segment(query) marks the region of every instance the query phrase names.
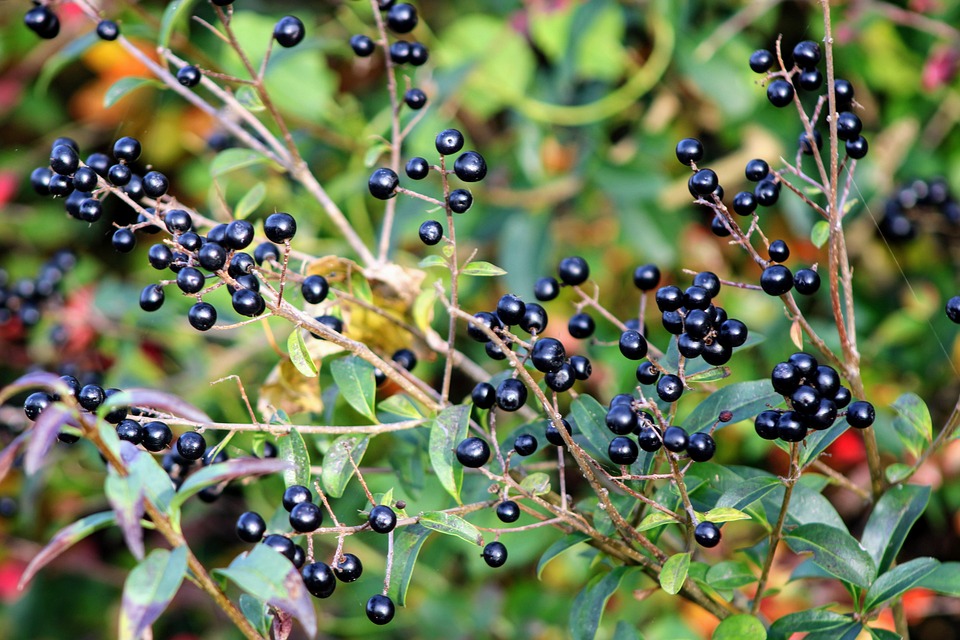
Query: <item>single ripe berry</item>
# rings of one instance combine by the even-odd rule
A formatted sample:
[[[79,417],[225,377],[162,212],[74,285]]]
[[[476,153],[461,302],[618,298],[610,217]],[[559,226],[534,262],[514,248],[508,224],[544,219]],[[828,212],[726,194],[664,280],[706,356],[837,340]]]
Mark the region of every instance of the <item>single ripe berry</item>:
[[[852,398],[850,390],[847,387],[841,386],[834,397],[834,403],[838,409],[842,409],[849,405]]]
[[[851,109],[854,97],[854,89],[852,84],[848,81],[844,79],[835,79],[834,84],[834,89],[837,106],[837,109],[841,111]]]
[[[264,233],[270,241],[279,244],[291,239],[296,234],[297,228],[297,223],[293,216],[288,213],[281,212],[272,214],[264,221]]]
[[[435,145],[438,152],[442,155],[451,155],[458,152],[462,149],[464,142],[464,138],[461,132],[455,129],[447,129],[442,131],[436,136]]]
[[[360,57],[367,57],[373,54],[375,50],[375,42],[369,37],[362,34],[358,34],[351,37],[349,43],[355,54]]]
[[[515,438],[514,445],[514,449],[518,455],[525,457],[534,454],[538,447],[538,442],[535,436],[531,434],[520,434]]]
[[[257,512],[244,512],[238,519],[236,525],[236,531],[237,535],[242,541],[250,543],[256,543],[260,542],[266,529],[266,524],[263,518]]]
[[[777,436],[781,439],[787,442],[800,442],[807,436],[807,427],[800,415],[795,411],[786,411],[778,415],[777,424]]]
[[[676,453],[686,450],[689,442],[689,438],[687,433],[682,427],[676,426],[670,426],[663,432],[663,446],[669,451]]]
[[[526,310],[526,305],[519,297],[513,294],[505,294],[498,302],[496,310],[497,316],[504,325],[518,325],[522,320]]]
[[[294,16],[285,16],[278,21],[275,26],[273,32],[273,36],[277,43],[286,48],[294,47],[304,39],[305,33],[305,27],[301,20]]]
[[[808,69],[815,67],[819,62],[821,58],[820,46],[814,41],[806,40],[808,41],[802,41],[795,46],[793,50],[793,59],[795,64],[801,68]]]
[[[846,111],[838,114],[837,119],[837,132],[838,138],[845,141],[854,140],[859,137],[862,129],[862,124],[858,116],[851,112]]]
[[[368,187],[372,196],[378,199],[385,200],[389,199],[395,196],[395,191],[399,184],[399,179],[396,173],[388,168],[378,168],[370,177],[368,183]]]
[[[656,389],[658,396],[665,402],[672,403],[679,399],[683,392],[683,384],[679,377],[673,374],[665,374],[658,380]]]
[[[39,391],[31,394],[27,397],[24,403],[24,412],[27,418],[32,421],[36,421],[44,410],[53,402],[53,398],[45,392]]]
[[[95,411],[103,402],[105,398],[105,392],[101,386],[94,384],[89,384],[82,387],[76,394],[76,398],[81,407],[88,411]]]
[[[646,264],[637,267],[634,272],[633,277],[633,281],[636,287],[642,291],[648,291],[652,290],[658,286],[660,281],[661,275],[659,268],[654,264]]]
[[[490,448],[486,441],[478,437],[468,437],[459,443],[456,449],[456,456],[458,460],[464,467],[471,468],[478,468],[487,463],[490,457]]]
[[[363,569],[362,564],[358,557],[351,553],[343,554],[341,561],[333,567],[334,573],[339,580],[346,583],[353,582],[361,577]]]
[[[143,434],[142,443],[145,449],[152,452],[159,452],[166,448],[170,443],[172,439],[172,432],[166,423],[159,421],[151,421],[143,425]]]
[[[660,376],[660,372],[650,361],[646,361],[637,366],[636,373],[636,378],[640,384],[649,385],[656,383]]]
[[[631,360],[640,360],[646,356],[648,349],[647,341],[639,332],[632,330],[627,330],[622,333],[619,340],[619,348],[622,355]]]
[[[301,533],[307,533],[315,531],[322,524],[323,516],[323,512],[319,506],[309,501],[305,501],[297,504],[289,511],[289,523],[294,530]]]
[[[395,513],[391,507],[387,505],[377,505],[371,509],[368,519],[368,522],[372,530],[378,533],[384,534],[388,533],[394,529],[397,523],[397,518]]]
[[[593,319],[589,314],[583,313],[578,313],[571,317],[568,323],[568,331],[572,337],[580,339],[588,338],[593,335],[595,328],[595,323]]]
[[[162,286],[158,284],[149,284],[141,292],[139,300],[140,307],[145,311],[150,312],[158,310],[163,304],[165,298]]]
[[[948,300],[945,306],[945,312],[948,318],[955,324],[960,324],[960,296],[954,296]]]
[[[637,416],[630,403],[623,403],[610,406],[605,417],[605,421],[606,425],[611,432],[617,435],[626,435],[632,433],[636,430],[638,424],[637,420]]]
[[[502,381],[498,387],[496,393],[496,402],[498,407],[503,410],[509,412],[516,411],[522,407],[526,402],[528,393],[526,387],[519,379],[509,378]]]
[[[166,194],[169,187],[169,180],[163,173],[156,171],[150,171],[143,176],[142,181],[143,190],[145,195],[151,198],[158,198]]]
[[[544,376],[544,382],[550,390],[560,393],[565,392],[571,389],[577,379],[573,366],[569,363],[563,363],[557,371],[549,372]]]
[[[639,458],[639,449],[637,443],[630,438],[623,436],[616,436],[610,443],[608,447],[608,455],[611,462],[618,465],[631,465]]]
[[[691,459],[696,462],[704,462],[708,461],[714,456],[716,449],[716,444],[712,436],[707,433],[701,432],[697,432],[690,435],[687,444],[686,450]]]
[[[467,325],[467,333],[470,338],[478,342],[485,343],[491,341],[484,329],[493,330],[501,328],[502,324],[499,318],[496,314],[489,312],[479,312],[473,315],[476,324],[472,322]]]
[[[772,179],[764,179],[758,183],[754,190],[754,194],[759,205],[766,207],[773,206],[779,200],[780,184]]]
[[[487,170],[487,166],[482,155],[475,151],[470,150],[465,152],[458,156],[454,164],[454,171],[456,176],[464,182],[476,182],[480,181],[486,176]]]
[[[141,143],[136,139],[132,137],[123,137],[115,141],[113,148],[113,155],[119,161],[127,163],[135,162],[141,156]]]
[[[256,317],[263,313],[265,309],[265,302],[262,296],[257,292],[251,289],[243,288],[233,292],[231,299],[233,309],[239,314],[248,317]]]
[[[524,316],[519,325],[521,329],[531,334],[539,334],[545,329],[548,323],[548,317],[546,311],[541,305],[535,303],[531,303],[526,305]]]
[[[390,597],[380,594],[376,594],[367,601],[366,608],[366,614],[369,620],[377,625],[385,625],[391,622],[395,614],[395,607],[393,602]]]
[[[821,282],[819,274],[815,271],[811,269],[800,269],[794,275],[794,287],[798,293],[805,295],[811,295],[815,293],[819,290]]]
[[[869,427],[874,423],[875,417],[875,409],[871,403],[864,401],[857,401],[850,404],[847,410],[846,417],[848,424],[853,427],[861,429]]]
[[[189,431],[182,434],[177,440],[176,447],[177,451],[181,457],[187,460],[199,460],[203,455],[206,450],[206,443],[202,435],[195,431]]]
[[[540,338],[534,345],[531,352],[531,360],[534,366],[537,370],[545,373],[558,371],[563,364],[566,357],[565,349],[559,340],[552,338]]]
[[[662,445],[662,439],[658,430],[651,426],[647,426],[642,428],[641,429],[638,438],[638,442],[641,449],[650,453],[658,451]]]
[[[770,103],[779,108],[785,107],[793,101],[794,95],[794,89],[792,84],[785,80],[781,79],[777,79],[770,83],[767,89],[767,96]]]
[[[422,180],[429,174],[430,166],[426,159],[419,157],[414,157],[407,162],[405,168],[406,175],[413,180]]]
[[[813,141],[812,143],[809,135],[805,131],[801,133],[798,139],[798,144],[802,153],[806,155],[812,155],[820,150],[823,142],[822,137],[819,131],[813,130]]]
[[[313,495],[308,488],[302,485],[292,485],[283,492],[282,503],[285,509],[289,512],[297,505],[304,502],[312,502]]]
[[[789,292],[793,286],[793,275],[787,267],[777,264],[766,267],[761,276],[760,283],[762,290],[769,295],[774,296],[780,296]]]
[[[808,91],[814,91],[820,88],[823,83],[823,74],[816,68],[802,71],[799,75],[797,83],[801,89]]]
[[[658,289],[655,295],[655,300],[659,310],[662,312],[671,311],[675,311],[679,309],[683,306],[683,291],[673,285],[667,285]]]
[[[24,17],[24,21],[25,25],[43,39],[53,39],[59,34],[60,28],[60,23],[58,17],[50,8],[45,5],[40,5],[34,7],[28,11]]]
[[[488,409],[492,408],[496,401],[496,390],[489,382],[480,382],[473,388],[471,395],[472,400],[475,406],[481,409]]]
[[[778,421],[780,416],[779,412],[772,410],[767,410],[758,414],[755,419],[755,432],[762,438],[768,440],[774,440],[779,437],[778,430]]]
[[[407,63],[410,57],[410,42],[399,40],[390,45],[389,50],[389,55],[392,62],[399,65]]]
[[[473,200],[473,196],[468,189],[454,189],[449,195],[447,199],[447,204],[452,212],[460,214],[464,213],[472,206]]]
[[[789,248],[785,241],[778,239],[771,242],[768,251],[769,256],[771,261],[779,263],[785,262],[789,258],[790,252]]]
[[[414,352],[409,349],[401,348],[396,351],[390,358],[408,372],[412,370],[416,367],[417,362],[417,358]]]
[[[443,237],[443,228],[441,222],[434,220],[427,220],[421,224],[418,233],[421,242],[428,246],[433,246],[439,243]]]
[[[80,160],[79,155],[73,147],[64,144],[60,144],[53,147],[50,156],[50,168],[56,173],[63,176],[72,175],[78,169]]]
[[[404,94],[404,102],[411,110],[421,110],[427,103],[427,95],[420,88],[410,88]]]
[[[703,145],[699,140],[692,138],[684,138],[677,143],[676,148],[676,157],[681,164],[688,166],[698,162],[703,158],[704,152]]]
[[[766,73],[772,67],[774,60],[774,56],[769,50],[763,49],[758,49],[749,57],[749,67],[756,73]]]
[[[690,177],[689,185],[694,195],[703,196],[709,196],[717,189],[719,184],[717,174],[711,169],[700,169]]]
[[[846,154],[851,158],[856,159],[862,159],[867,153],[869,149],[869,146],[866,139],[862,135],[852,140],[847,140],[845,143]]]
[[[512,523],[517,521],[520,516],[520,509],[516,502],[509,500],[505,500],[498,505],[496,511],[497,516],[503,523]]]
[[[334,592],[336,588],[336,579],[333,571],[330,566],[322,562],[306,564],[301,571],[301,576],[307,589],[313,596],[321,599],[330,597]]]
[[[133,231],[127,228],[121,228],[116,230],[112,236],[111,243],[115,250],[121,253],[129,253],[136,247],[136,237]]]
[[[262,543],[278,552],[294,563],[296,555],[296,546],[294,542],[285,536],[277,534],[272,534],[267,536],[263,539]]]
[[[819,365],[818,361],[812,355],[802,352],[798,352],[791,355],[788,359],[788,363],[793,365],[797,370],[801,376],[806,377],[812,376],[816,371]]]
[[[177,285],[185,294],[194,294],[202,290],[205,282],[205,277],[199,270],[193,267],[185,267],[178,272],[177,277]]]
[[[555,278],[547,276],[539,278],[534,285],[534,295],[538,301],[549,301],[555,299],[559,294],[559,284]]]
[[[695,541],[701,546],[707,548],[712,548],[718,545],[722,537],[720,530],[714,522],[702,521],[695,527]]]
[[[179,69],[176,75],[177,81],[183,86],[190,88],[197,86],[202,81],[202,73],[198,67],[192,65],[188,65]]]
[[[745,176],[749,181],[758,182],[762,180],[768,176],[770,171],[768,163],[761,159],[751,159],[745,166]]]
[[[487,543],[483,550],[482,556],[487,565],[493,568],[497,568],[503,565],[507,559],[507,550],[504,544],[498,541]]]
[[[589,266],[584,258],[577,256],[573,256],[562,259],[558,266],[558,274],[561,281],[570,286],[576,286],[585,282],[589,276]]]
[[[418,17],[416,9],[411,5],[407,3],[397,3],[390,7],[387,13],[386,20],[388,28],[392,31],[399,34],[408,33],[414,29],[418,23]]]
[[[754,193],[750,191],[741,191],[734,196],[733,203],[733,208],[735,213],[742,216],[748,216],[754,213],[758,205],[756,197]]]
[[[116,427],[116,432],[119,439],[128,441],[135,445],[141,444],[143,433],[141,425],[137,422],[129,419],[124,419]]]
[[[727,319],[720,326],[716,339],[721,345],[732,348],[741,346],[746,342],[748,335],[748,328],[742,321],[735,319]]]
[[[425,45],[419,42],[411,42],[410,47],[408,61],[412,66],[421,66],[426,63],[429,58],[429,50]]]

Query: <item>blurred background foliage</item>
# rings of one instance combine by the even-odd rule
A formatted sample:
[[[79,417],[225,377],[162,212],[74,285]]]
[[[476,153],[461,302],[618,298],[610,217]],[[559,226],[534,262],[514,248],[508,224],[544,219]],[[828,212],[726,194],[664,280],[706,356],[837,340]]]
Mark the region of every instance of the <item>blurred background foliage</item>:
[[[629,283],[634,266],[655,261],[671,282],[689,283],[682,269],[712,270],[725,279],[756,283],[760,272],[739,250],[709,233],[710,214],[692,205],[673,147],[680,137],[698,136],[729,197],[744,187],[743,164],[752,157],[794,159],[800,126],[795,114],[772,108],[746,60],[754,49],[824,37],[819,11],[813,2],[712,0],[707,1],[423,0],[416,38],[431,47],[427,66],[400,74],[400,85],[418,86],[430,96],[428,111],[404,146],[404,157],[431,156],[436,131],[455,125],[492,168],[469,213],[456,219],[462,247],[508,270],[504,278],[473,278],[464,285],[464,309],[488,310],[505,291],[532,298],[532,283],[568,254],[587,257],[603,303],[622,319],[636,314],[638,293]],[[35,196],[27,179],[58,135],[74,136],[85,154],[108,149],[115,137],[132,134],[145,144],[142,162],[166,173],[178,198],[219,220],[258,181],[266,195],[252,218],[289,210],[301,224],[295,247],[320,257],[347,251],[313,200],[285,177],[259,165],[211,180],[210,162],[231,141],[217,123],[170,91],[147,84],[104,109],[104,95],[121,78],[148,74],[115,43],[96,41],[92,24],[69,3],[57,7],[64,28],[57,40],[40,41],[21,24],[28,1],[3,0],[0,5],[0,264],[12,283],[35,276],[45,259],[68,247],[79,259],[36,326],[0,318],[0,383],[34,366],[75,372],[113,386],[154,386],[178,393],[224,422],[249,420],[234,383],[208,384],[235,373],[253,394],[277,360],[257,325],[226,333],[198,334],[185,321],[188,302],[172,296],[160,312],[147,315],[137,307],[138,291],[157,276],[146,262],[147,236],[131,255],[112,251],[108,222],[86,226],[66,217],[61,203]],[[940,425],[957,397],[960,339],[942,312],[944,300],[958,293],[958,221],[931,210],[914,212],[915,238],[898,242],[880,237],[877,224],[903,185],[940,176],[960,195],[960,5],[946,0],[833,2],[836,72],[853,82],[872,152],[857,167],[848,237],[855,274],[865,383],[875,405],[883,408],[908,389],[923,395]],[[382,58],[355,58],[346,43],[352,33],[373,33],[369,3],[237,0],[234,25],[246,50],[257,61],[279,16],[293,12],[307,24],[308,37],[297,49],[274,52],[267,84],[318,178],[371,245],[383,210],[364,187],[372,167],[387,163],[382,137],[390,133]],[[95,535],[45,570],[25,594],[14,586],[25,563],[59,526],[103,507],[101,462],[83,444],[57,456],[38,478],[16,474],[1,485],[0,636],[11,638],[100,638],[112,636],[124,570],[132,565],[115,529]],[[563,636],[571,600],[594,572],[596,557],[579,546],[549,565],[538,581],[533,566],[558,534],[543,530],[509,537],[510,562],[496,573],[457,540],[432,538],[420,556],[407,607],[383,636],[418,638],[553,638]],[[613,595],[600,633],[610,638],[618,620],[637,626],[649,640],[706,637],[716,621],[639,578]],[[279,508],[279,478],[229,488],[220,501],[186,509],[186,534],[208,566],[225,566],[240,549],[231,532],[237,514],[249,508],[270,515]],[[960,453],[954,443],[917,476],[938,490],[904,553],[959,560]],[[728,286],[721,295],[725,309],[767,340],[732,360],[733,380],[757,379],[794,350],[778,300]],[[383,575],[383,545],[359,535],[347,543],[368,567],[362,579],[321,604],[320,626],[329,637],[374,634],[361,609]],[[785,191],[778,205],[762,213],[765,235],[789,241],[792,268],[824,262],[826,254],[809,241],[815,215]],[[155,629],[155,638],[232,638],[235,634],[188,584]],[[595,374],[584,389],[604,401],[633,385],[632,371],[616,363],[613,327],[599,322],[598,342],[573,348],[592,358]],[[170,46],[180,57],[206,68],[241,74],[236,55],[195,22],[180,30]],[[918,638],[958,638],[960,609],[915,591],[905,604]],[[163,3],[103,1],[103,11],[152,56]],[[717,460],[779,469],[785,459],[744,424],[724,431]],[[400,198],[391,257],[411,267],[426,253],[416,236],[419,223],[431,216],[419,200]],[[397,457],[417,459],[426,435],[409,432],[375,439],[363,465],[388,468]],[[769,618],[846,596],[828,590],[812,593],[788,583],[764,612]],[[848,433],[832,449],[828,464],[862,482],[866,475],[859,438]],[[415,468],[399,490],[423,509],[448,506],[439,485]],[[803,307],[830,343],[828,300],[820,294]],[[564,328],[574,305],[550,302],[550,333],[572,343]],[[736,522],[724,530],[729,549],[753,544],[755,531]],[[856,533],[861,511],[849,494],[829,492]],[[364,504],[362,493],[352,489],[334,505],[345,519]],[[892,413],[880,411],[881,444],[896,454],[889,434]],[[465,498],[487,496],[483,478],[468,476]],[[442,361],[422,363],[417,374],[439,380]],[[370,473],[373,491],[390,489],[392,474]],[[129,222],[128,212],[108,206],[105,218]],[[663,348],[668,336],[655,324],[650,337]],[[774,571],[774,583],[784,584],[793,566]],[[198,1],[194,13],[213,21],[210,7]],[[271,330],[285,336],[284,323],[271,319]],[[436,195],[440,185],[427,182],[421,190]],[[248,437],[236,449],[263,446]],[[491,513],[477,523],[495,526]],[[330,443],[317,437],[318,454]]]

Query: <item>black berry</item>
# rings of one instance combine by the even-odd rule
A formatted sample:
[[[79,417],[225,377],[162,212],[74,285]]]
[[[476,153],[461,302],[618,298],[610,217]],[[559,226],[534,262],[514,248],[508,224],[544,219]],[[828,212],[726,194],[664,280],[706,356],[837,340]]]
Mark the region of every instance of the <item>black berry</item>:
[[[792,274],[788,268],[782,265],[775,264],[765,268],[761,276],[760,283],[762,290],[769,295],[774,296],[780,296],[789,292],[793,286],[793,278]]]
[[[297,228],[297,223],[293,216],[288,213],[281,212],[272,214],[264,221],[264,233],[270,241],[279,244],[291,239],[296,234]]]
[[[192,65],[188,65],[179,69],[176,75],[177,81],[182,85],[189,88],[197,86],[201,82],[202,74],[198,67]]]
[[[514,445],[514,449],[518,455],[525,457],[534,454],[538,447],[538,442],[535,436],[531,434],[520,434],[515,438]]]
[[[256,543],[260,542],[266,530],[266,524],[263,518],[257,512],[245,512],[239,516],[235,528],[237,535],[242,541],[250,543]]]
[[[313,495],[308,488],[302,485],[292,485],[284,491],[282,498],[282,503],[285,509],[289,512],[297,505],[304,502],[312,502]]]
[[[341,561],[333,567],[334,573],[339,580],[346,583],[353,582],[361,577],[363,569],[362,564],[358,557],[351,553],[343,554]]]
[[[418,25],[418,17],[416,9],[411,5],[407,3],[397,3],[389,8],[386,18],[387,26],[392,32],[403,34],[411,31]]]
[[[691,459],[696,462],[704,462],[708,461],[714,456],[716,449],[716,444],[712,436],[703,432],[697,432],[690,435],[687,444],[686,450]]]
[[[460,188],[462,189],[454,189],[449,195],[447,199],[447,203],[451,211],[455,213],[461,214],[467,211],[472,206],[473,198],[469,190]]]
[[[863,429],[871,426],[875,419],[875,410],[871,403],[864,401],[857,401],[850,404],[847,409],[846,418],[848,423],[853,427]]]
[[[686,450],[689,442],[689,438],[687,433],[682,427],[676,426],[670,426],[663,432],[663,446],[669,451],[676,453]]]
[[[273,36],[277,43],[286,48],[294,47],[304,39],[305,33],[305,27],[301,20],[294,16],[285,16],[278,21],[275,26],[273,32]]]
[[[534,294],[537,300],[542,301],[549,301],[555,299],[559,294],[559,284],[556,279],[548,276],[539,278],[536,282],[534,288]]]
[[[512,523],[517,521],[520,516],[520,509],[516,502],[509,500],[505,500],[498,505],[496,511],[497,516],[503,523]]]
[[[438,134],[435,141],[435,145],[438,152],[442,155],[451,155],[458,152],[462,149],[464,142],[464,138],[461,132],[455,129],[446,129]]]
[[[422,109],[427,104],[427,96],[421,89],[415,88],[410,88],[404,94],[404,103],[410,108],[414,110]]]
[[[503,565],[507,559],[507,550],[504,544],[498,541],[487,543],[483,550],[482,556],[487,565],[493,568],[497,568]]]
[[[443,237],[443,228],[441,222],[434,220],[429,220],[422,223],[418,232],[421,242],[428,246],[433,246],[439,243]]]
[[[313,596],[321,599],[330,597],[335,591],[337,582],[333,571],[330,566],[322,562],[306,564],[301,571],[301,576],[307,589]]]
[[[610,443],[608,447],[608,455],[611,462],[618,465],[631,465],[636,461],[639,455],[639,449],[637,443],[625,436],[616,436]]]
[[[307,533],[315,531],[322,524],[323,516],[323,512],[319,506],[309,501],[305,501],[297,504],[289,511],[289,523],[294,530],[301,533]]]
[[[490,448],[486,441],[478,437],[469,437],[459,443],[456,449],[456,456],[458,460],[464,467],[471,468],[478,468],[487,463],[490,457]]]
[[[395,191],[400,183],[397,174],[389,168],[379,168],[369,177],[368,186],[371,195],[378,199],[385,200],[389,199],[395,196]]]
[[[159,421],[151,421],[143,425],[143,433],[142,444],[146,450],[153,452],[159,452],[166,448],[170,443],[172,439],[172,432],[166,423]]]
[[[774,56],[769,50],[763,49],[758,49],[749,57],[749,67],[756,73],[766,73],[772,67],[774,60]]]
[[[698,140],[693,138],[684,138],[677,143],[676,148],[676,156],[679,162],[684,165],[690,165],[698,162],[703,158],[704,150],[702,143]]]
[[[779,108],[785,107],[793,101],[794,93],[793,85],[787,81],[782,79],[776,79],[767,87],[767,96],[770,103]]]
[[[206,450],[206,443],[202,435],[195,431],[189,431],[184,433],[177,439],[176,448],[179,455],[186,460],[199,460],[203,455]]]
[[[395,614],[395,607],[393,602],[387,595],[378,594],[373,596],[367,601],[366,608],[366,614],[369,620],[375,624],[380,625],[385,625],[392,621]]]
[[[785,262],[789,258],[790,252],[789,248],[785,241],[778,239],[771,242],[768,251],[769,256],[771,261],[779,263]]]
[[[719,544],[721,537],[720,529],[714,523],[707,521],[702,521],[695,527],[695,541],[701,546],[707,548],[712,548]]]
[[[482,155],[475,151],[467,151],[458,156],[454,164],[454,171],[456,176],[464,182],[476,182],[481,180],[486,176],[487,170],[487,166]]]
[[[351,37],[349,43],[354,52],[357,56],[364,57],[372,55],[375,50],[375,43],[369,36],[358,34]]]

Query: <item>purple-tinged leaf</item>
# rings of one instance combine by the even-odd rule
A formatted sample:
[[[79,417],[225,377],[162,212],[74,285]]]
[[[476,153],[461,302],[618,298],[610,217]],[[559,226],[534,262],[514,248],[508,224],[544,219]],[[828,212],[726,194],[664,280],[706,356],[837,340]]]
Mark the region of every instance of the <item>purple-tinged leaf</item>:
[[[70,390],[58,375],[48,372],[32,372],[22,376],[5,387],[0,392],[0,404],[4,403],[15,395],[24,391],[32,389],[43,388],[52,391],[61,395],[70,395]]]
[[[122,477],[111,469],[104,486],[106,496],[116,515],[117,521],[127,546],[136,559],[142,560],[144,556],[143,532],[140,521],[144,513],[144,499],[143,488],[138,479],[133,476]]]
[[[24,460],[24,469],[28,475],[33,475],[40,467],[44,458],[57,438],[60,428],[70,422],[71,412],[60,404],[52,404],[43,411],[34,424],[30,440],[27,445]]]
[[[208,415],[196,407],[174,395],[156,390],[144,388],[130,388],[111,396],[105,403],[106,409],[122,407],[134,407],[147,408],[177,416],[201,424],[214,422]]]
[[[172,513],[171,502],[176,492],[171,479],[152,456],[142,451],[127,441],[121,441],[120,446],[120,458],[126,465],[130,480],[139,488],[143,496],[147,499],[160,511],[168,514]]]
[[[119,640],[137,640],[160,616],[178,591],[187,570],[187,551],[185,546],[180,546],[171,551],[160,549],[154,550],[139,564],[132,570],[124,584],[119,629]]]
[[[270,605],[287,612],[298,620],[310,637],[316,637],[317,624],[314,606],[310,596],[306,589],[299,571],[281,554],[266,545],[258,544],[250,552],[239,555],[226,569],[216,569],[215,573],[223,575],[249,594],[264,601]]]
[[[177,509],[190,497],[207,487],[241,477],[269,474],[284,471],[290,468],[290,464],[286,461],[274,458],[269,459],[247,458],[237,458],[208,466],[193,474],[185,481],[171,501],[171,509]]]
[[[24,432],[17,436],[14,440],[9,443],[7,447],[0,451],[0,482],[4,479],[16,461],[19,451],[30,432]]]
[[[115,514],[111,511],[105,511],[87,516],[71,524],[59,531],[41,551],[33,558],[24,571],[19,582],[18,589],[24,589],[35,574],[67,549],[92,533],[116,522]]]

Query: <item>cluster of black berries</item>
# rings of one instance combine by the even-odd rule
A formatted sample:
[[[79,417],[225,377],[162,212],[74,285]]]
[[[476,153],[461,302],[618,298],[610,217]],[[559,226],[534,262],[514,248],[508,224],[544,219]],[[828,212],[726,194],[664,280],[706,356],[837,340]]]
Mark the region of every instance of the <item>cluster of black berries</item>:
[[[917,234],[917,227],[928,227],[938,231],[960,225],[960,203],[954,197],[946,181],[942,178],[936,178],[930,181],[918,179],[897,188],[886,201],[883,215],[879,222],[879,232],[886,239],[893,242],[900,242],[912,239]]]
[[[419,20],[416,8],[407,3],[397,3],[393,0],[380,0],[379,9],[385,16],[385,22],[388,29],[397,34],[408,34],[417,26]],[[426,63],[429,57],[429,49],[421,42],[396,39],[389,47],[388,53],[391,61],[398,65],[410,64],[417,67]],[[355,54],[360,57],[367,57],[373,54],[376,48],[376,42],[367,35],[358,34],[351,37],[349,43]],[[418,110],[426,106],[427,96],[421,89],[415,87],[405,90],[404,103],[413,110]]]
[[[768,247],[769,262],[761,274],[760,285],[764,292],[772,296],[779,296],[788,293],[792,288],[802,295],[813,295],[819,290],[821,282],[820,276],[815,270],[807,268],[801,269],[794,273],[781,263],[787,260],[790,254],[789,248],[783,240],[773,240]]]
[[[71,375],[63,375],[60,379],[70,390],[77,403],[83,411],[94,413],[105,400],[114,394],[119,393],[121,389],[111,388],[105,389],[97,384],[90,384],[82,385],[76,377]],[[23,407],[25,416],[31,421],[37,421],[44,411],[54,403],[61,399],[59,395],[45,391],[38,391],[30,394],[25,400]],[[127,408],[118,407],[105,414],[104,419],[111,424],[119,424],[127,417]],[[79,436],[71,432],[62,432],[57,435],[60,441],[69,444],[79,441]],[[168,437],[163,446],[169,443]]]
[[[768,74],[768,78],[774,78],[767,87],[767,98],[775,107],[784,107],[794,101],[795,89],[807,91],[818,91],[823,83],[823,75],[817,67],[821,59],[820,45],[813,41],[802,41],[793,48],[793,67],[784,71],[769,72],[775,66],[776,58],[768,49],[756,50],[751,56],[749,62],[751,69],[758,74]],[[854,88],[848,80],[836,79],[834,85],[837,115],[837,137],[844,141],[847,156],[853,159],[863,158],[868,152],[868,142],[861,134],[862,124],[859,118],[852,110],[854,106]],[[804,154],[811,155],[822,147],[822,134],[814,129],[814,139],[810,141],[805,131],[800,134],[799,145]]]
[[[309,488],[302,485],[292,485],[285,490],[282,499],[283,506],[289,514],[289,522],[293,532],[288,535],[277,533],[266,535],[267,526],[261,515],[253,511],[240,514],[236,524],[236,532],[241,541],[252,543],[263,543],[285,556],[300,571],[305,587],[315,597],[322,599],[330,597],[336,589],[337,581],[351,583],[359,579],[364,568],[358,556],[350,553],[342,554],[332,567],[321,561],[308,562],[307,553],[301,545],[294,542],[291,537],[301,534],[312,534],[322,525],[323,513],[321,507],[313,502],[313,495]],[[387,595],[376,594],[369,599],[366,606],[367,618],[379,625],[385,625],[393,619],[395,612],[394,604]],[[371,508],[368,517],[368,525],[374,532],[385,534],[393,531],[397,523],[396,513],[391,506],[382,504]],[[399,501],[396,505],[402,509],[406,505]]]
[[[771,382],[774,390],[783,395],[790,409],[786,410],[773,409],[762,412],[755,417],[755,430],[762,438],[770,440],[780,439],[787,442],[800,442],[806,437],[809,430],[822,430],[831,427],[838,417],[845,415],[849,426],[863,429],[871,426],[875,418],[874,407],[867,401],[852,401],[850,390],[842,385],[841,379],[836,370],[827,365],[820,365],[814,357],[804,352],[791,354],[787,361],[778,363],[771,372]]]
[[[56,253],[40,267],[35,277],[18,279],[9,283],[7,272],[0,268],[0,326],[16,321],[24,328],[34,327],[41,321],[44,306],[54,301],[59,292],[59,288],[65,274],[75,266],[76,259],[73,253],[65,250]]]
[[[24,15],[24,24],[41,38],[46,39],[53,39],[60,33],[60,22],[58,16],[49,6],[42,4],[37,0],[33,0],[34,6]],[[100,20],[97,25],[96,32],[99,38],[106,41],[114,41],[119,37],[120,31],[118,24],[110,20]]]

